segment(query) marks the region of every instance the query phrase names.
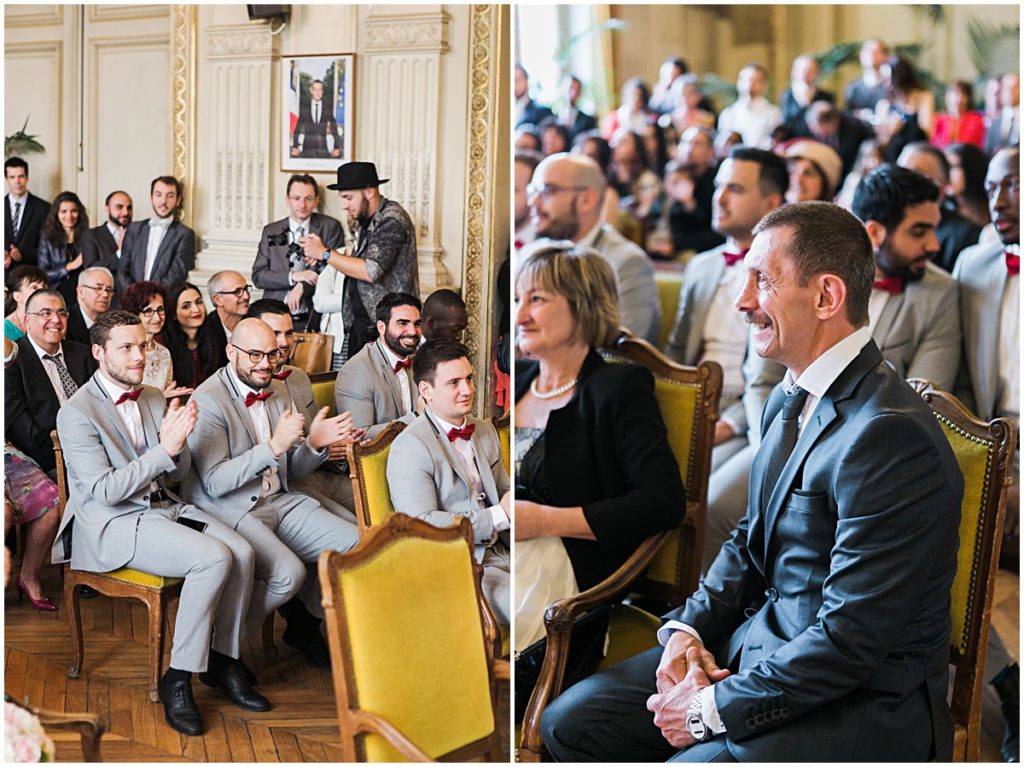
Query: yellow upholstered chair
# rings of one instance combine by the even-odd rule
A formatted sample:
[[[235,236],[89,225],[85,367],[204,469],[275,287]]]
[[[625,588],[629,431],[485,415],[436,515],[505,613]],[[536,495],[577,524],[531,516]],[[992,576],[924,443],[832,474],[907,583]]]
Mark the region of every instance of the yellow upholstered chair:
[[[474,562],[472,527],[466,518],[453,527],[440,529],[397,512],[375,527],[347,554],[325,551],[318,561],[331,654],[344,761],[388,762],[401,761],[464,761],[483,756],[488,762],[501,760],[496,713],[497,682],[509,680],[509,662],[493,659],[496,636],[495,620],[481,595],[481,567]],[[409,615],[416,615],[415,631],[407,631]]]
[[[387,481],[386,471],[388,456],[392,442],[406,428],[404,423],[395,421],[366,445],[355,443],[348,446],[346,451],[356,508],[355,511],[361,539],[369,527],[381,524],[387,516],[394,512]]]
[[[310,380],[312,385],[314,400],[318,408],[329,407],[329,417],[335,416],[335,401],[334,397],[335,383],[338,371],[334,370],[310,375]]]
[[[500,444],[502,459],[506,471],[511,477],[511,450],[510,429],[511,413],[508,411],[502,415],[491,420],[497,432]]]
[[[954,722],[954,761],[978,762],[980,750],[980,726],[985,657],[1005,511],[1007,490],[1012,480],[1011,467],[1016,438],[1014,425],[1007,419],[996,419],[988,423],[975,419],[954,396],[934,388],[930,382],[912,378],[910,384],[915,387],[932,408],[952,448],[964,477],[964,494],[962,502],[957,570],[951,593],[951,617],[952,621],[950,662],[954,667],[954,682],[951,708]]]
[[[654,276],[660,303],[661,313],[661,322],[659,336],[659,348],[663,349],[667,342],[674,323],[679,303],[679,298],[683,280],[681,271],[672,271],[656,270]]]

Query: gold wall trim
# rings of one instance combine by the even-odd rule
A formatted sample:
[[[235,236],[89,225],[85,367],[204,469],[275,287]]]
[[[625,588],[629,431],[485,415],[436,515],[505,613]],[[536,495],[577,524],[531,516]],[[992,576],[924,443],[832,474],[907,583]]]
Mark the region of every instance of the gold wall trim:
[[[172,74],[171,105],[172,134],[171,147],[171,162],[172,174],[184,182],[184,205],[182,220],[188,227],[194,227],[195,139],[196,92],[197,76],[197,6],[180,4],[171,6],[171,70]]]
[[[41,26],[54,24],[62,25],[64,16],[64,6],[60,4],[30,6],[24,5],[6,5],[4,9],[4,23],[6,27],[24,27]]]

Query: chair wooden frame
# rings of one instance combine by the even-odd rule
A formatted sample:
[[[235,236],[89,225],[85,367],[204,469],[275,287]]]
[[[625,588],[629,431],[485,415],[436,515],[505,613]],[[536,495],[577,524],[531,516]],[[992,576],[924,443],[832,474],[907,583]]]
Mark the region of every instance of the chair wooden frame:
[[[972,559],[971,588],[962,637],[951,639],[950,662],[954,667],[954,681],[951,708],[954,724],[953,761],[977,762],[980,756],[982,695],[985,684],[984,669],[1008,488],[1012,481],[1012,460],[1016,444],[1016,429],[1008,419],[998,418],[987,423],[977,419],[953,395],[935,388],[931,382],[913,378],[909,382],[931,407],[939,420],[966,438],[988,446],[989,459],[983,490],[983,505],[976,544]],[[955,640],[963,643],[965,651],[961,652]]]
[[[552,603],[545,611],[547,645],[537,682],[524,713],[520,746],[517,750],[517,760],[525,762],[539,762],[544,752],[540,731],[541,716],[548,705],[562,692],[567,666],[572,626],[583,613],[630,590],[636,590],[672,604],[679,604],[696,588],[700,574],[704,529],[707,511],[707,487],[722,380],[721,366],[708,361],[693,369],[671,362],[646,341],[626,334],[619,338],[614,349],[601,351],[606,359],[632,362],[646,366],[656,376],[673,382],[701,387],[701,417],[694,419],[693,452],[685,485],[687,496],[685,516],[680,528],[655,534],[643,541],[625,563],[603,581],[578,595]],[[675,534],[682,536],[676,563],[676,584],[657,583],[642,577],[661,547]]]
[[[26,710],[38,718],[45,731],[50,732],[74,732],[80,735],[84,762],[102,762],[101,740],[108,728],[107,723],[97,714],[88,712],[70,713],[41,710],[14,700],[5,693],[5,702],[10,702]]]
[[[365,473],[362,466],[362,459],[367,456],[373,456],[389,448],[394,439],[404,430],[405,424],[399,421],[395,421],[390,424],[365,446],[355,441],[346,448],[346,452],[355,503],[355,515],[357,519],[360,541],[372,527],[368,492],[366,486]]]
[[[407,759],[420,762],[433,760],[395,726],[382,716],[360,708],[357,683],[350,659],[352,654],[347,626],[349,619],[341,596],[334,588],[333,572],[362,565],[398,539],[412,537],[441,542],[448,542],[461,539],[466,542],[468,559],[472,562],[477,602],[480,608],[481,635],[488,664],[490,694],[494,719],[494,731],[488,736],[442,756],[437,760],[461,762],[480,756],[489,757],[491,761],[501,761],[497,709],[498,683],[510,681],[509,661],[497,658],[498,624],[481,592],[482,567],[474,561],[472,525],[464,518],[449,528],[439,528],[396,511],[384,523],[371,528],[357,546],[348,552],[324,551],[320,556],[318,567],[333,665],[332,675],[338,712],[343,762],[366,761],[361,735],[373,733],[384,738]]]

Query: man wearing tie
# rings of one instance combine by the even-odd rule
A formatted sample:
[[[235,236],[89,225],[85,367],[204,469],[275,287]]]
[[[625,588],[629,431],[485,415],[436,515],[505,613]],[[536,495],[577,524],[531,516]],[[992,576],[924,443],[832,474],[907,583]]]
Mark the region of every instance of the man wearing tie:
[[[67,456],[68,502],[54,549],[54,562],[71,560],[73,568],[105,573],[125,566],[158,576],[184,578],[176,619],[169,668],[160,680],[159,693],[168,725],[189,736],[204,732],[201,715],[192,695],[191,675],[198,672],[204,684],[221,689],[240,709],[269,711],[269,701],[251,688],[251,673],[239,658],[245,618],[253,588],[254,552],[245,539],[201,510],[182,501],[165,482],[180,480],[190,472],[191,458],[186,441],[194,429],[198,413],[194,402],[182,408],[175,398],[168,408],[161,390],[141,385],[145,366],[145,333],[138,315],[115,310],[99,317],[91,329],[92,351],[100,370],[60,409],[56,424]]]
[[[291,156],[307,158],[336,158],[341,156],[341,145],[336,122],[329,105],[323,101],[324,83],[318,79],[311,82],[310,89],[310,98],[304,109],[300,111],[300,118],[295,130]]]
[[[105,202],[105,211],[109,220],[87,231],[83,236],[82,244],[83,264],[83,271],[93,266],[104,266],[116,275],[128,224],[132,223],[133,211],[133,203],[131,197],[124,191],[115,191],[108,195]]]
[[[510,618],[509,499],[509,478],[503,464],[497,432],[492,424],[472,417],[474,391],[473,370],[466,347],[453,341],[435,341],[424,344],[417,353],[413,365],[413,374],[420,395],[426,404],[423,417],[417,419],[395,439],[388,456],[387,476],[392,502],[396,510],[424,520],[439,527],[448,527],[464,516],[471,521],[474,533],[476,559],[484,568],[482,586],[484,595],[500,623],[508,627]]]
[[[130,224],[126,233],[118,266],[117,279],[118,294],[134,282],[148,280],[158,282],[166,286],[185,281],[195,264],[196,243],[194,231],[177,221],[182,205],[181,183],[174,176],[163,176],[154,179],[151,185],[151,201],[155,217]]]
[[[42,225],[50,209],[50,204],[28,192],[28,163],[19,157],[11,157],[4,162],[5,176],[9,191],[5,198],[5,230],[4,234],[5,252],[5,269],[22,263],[32,265],[37,265],[37,254]]]

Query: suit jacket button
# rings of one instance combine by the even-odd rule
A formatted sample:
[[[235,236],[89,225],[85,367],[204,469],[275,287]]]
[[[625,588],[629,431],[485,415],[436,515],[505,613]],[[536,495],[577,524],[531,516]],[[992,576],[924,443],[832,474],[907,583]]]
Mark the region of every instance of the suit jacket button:
[[[144,495],[143,498],[144,501],[149,501],[149,495]]]
[[[756,720],[752,717],[747,719],[745,723],[748,728],[750,729],[754,729],[756,725]]]
[[[770,587],[766,592],[766,595],[771,602],[777,602],[779,598],[779,595],[777,591],[774,587]]]
[[[787,707],[783,707],[780,709],[780,713],[783,718],[788,717],[790,713],[790,709]]]
[[[258,499],[258,497],[254,496],[252,498],[251,496],[251,501],[256,502]]]

